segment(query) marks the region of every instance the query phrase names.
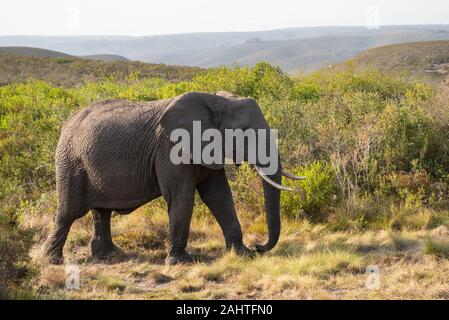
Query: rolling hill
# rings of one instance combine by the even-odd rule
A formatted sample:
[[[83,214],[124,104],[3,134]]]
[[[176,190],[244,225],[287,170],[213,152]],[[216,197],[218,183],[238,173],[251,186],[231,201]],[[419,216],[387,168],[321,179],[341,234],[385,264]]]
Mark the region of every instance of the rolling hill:
[[[86,82],[103,80],[107,78],[114,78],[122,81],[131,75],[135,75],[139,78],[152,77],[160,77],[170,81],[189,80],[204,69],[193,67],[173,66],[162,64],[152,64],[134,61],[126,61],[120,60],[112,61],[99,61],[91,58],[85,59],[69,56],[58,56],[54,57],[40,56],[27,56],[0,52],[0,86],[14,82],[23,82],[29,79],[35,79],[47,81],[60,86],[77,86]]]
[[[65,57],[72,57],[71,55],[56,51],[52,50],[38,48],[30,47],[21,47],[18,46],[14,47],[0,47],[0,54],[7,54],[23,56],[38,57],[52,57],[50,58],[60,57],[64,58]]]
[[[277,40],[263,40],[259,38],[250,39],[240,44],[187,52],[178,53],[174,52],[158,56],[157,59],[166,63],[173,64],[209,67],[235,64],[252,66],[261,61],[266,61],[288,72],[295,72],[300,71],[309,72],[345,61],[370,48],[412,41],[439,40],[449,40],[449,33],[439,32],[386,33],[382,34],[377,32],[370,33],[368,30],[366,34],[357,34],[349,32],[348,35],[343,34],[301,39]]]
[[[341,62],[373,47],[418,41],[449,40],[449,25],[420,25],[418,26],[383,26],[378,29],[368,29],[362,26],[358,27],[309,27],[251,32],[221,32],[132,37],[128,36],[6,36],[0,37],[0,46],[30,46],[65,52],[77,56],[87,56],[107,53],[145,62],[206,67],[235,64],[244,65],[253,65],[262,60],[280,67],[285,71],[291,72],[299,70],[310,71]]]
[[[23,56],[35,57],[62,58],[66,58],[70,57],[77,58],[94,60],[103,61],[128,61],[128,59],[122,56],[110,54],[96,54],[92,55],[76,56],[57,51],[46,49],[31,47],[26,47],[16,46],[14,47],[0,47],[0,53],[16,55]]]
[[[130,60],[122,56],[110,54],[96,54],[94,55],[78,56],[78,58],[94,60],[103,61],[128,61]]]
[[[360,54],[354,58],[340,65],[336,68],[344,68],[349,65],[357,70],[361,70],[369,68],[375,68],[390,73],[405,73],[411,78],[423,79],[435,82],[443,82],[449,80],[449,41],[427,41],[425,42],[419,42],[409,43],[380,47],[368,50]]]

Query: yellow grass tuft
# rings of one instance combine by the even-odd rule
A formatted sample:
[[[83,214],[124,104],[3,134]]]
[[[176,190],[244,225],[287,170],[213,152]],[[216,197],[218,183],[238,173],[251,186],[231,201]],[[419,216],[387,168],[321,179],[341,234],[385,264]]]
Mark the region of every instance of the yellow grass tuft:
[[[443,258],[449,258],[449,241],[437,240],[435,240],[429,237],[425,240],[424,249],[424,253],[426,254],[435,256]]]
[[[117,277],[104,274],[102,274],[98,276],[97,280],[99,285],[105,288],[109,291],[113,291],[120,292],[124,291],[127,285],[125,281]]]

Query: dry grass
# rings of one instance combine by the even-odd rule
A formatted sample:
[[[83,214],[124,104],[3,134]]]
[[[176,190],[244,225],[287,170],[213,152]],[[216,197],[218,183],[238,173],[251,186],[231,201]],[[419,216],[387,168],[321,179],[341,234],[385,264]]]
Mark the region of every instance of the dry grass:
[[[81,290],[65,290],[64,266],[51,266],[40,262],[40,273],[33,281],[35,294],[40,298],[91,299],[304,299],[449,299],[449,282],[446,275],[449,271],[448,248],[449,238],[447,228],[443,226],[432,230],[391,232],[383,231],[351,232],[329,232],[324,225],[311,225],[307,222],[285,221],[280,243],[271,253],[253,258],[238,257],[234,252],[226,252],[219,228],[212,218],[194,216],[189,245],[189,249],[196,261],[193,265],[171,266],[164,265],[167,221],[162,207],[143,207],[129,216],[114,216],[113,221],[114,239],[128,238],[123,253],[106,262],[90,261],[88,242],[79,240],[87,238],[90,231],[90,217],[77,221],[71,232],[71,241],[65,252],[66,260],[79,265],[81,272]],[[365,287],[366,275],[365,270],[368,265],[377,265],[381,273],[381,289],[371,291]],[[254,230],[245,237],[245,243],[250,244],[261,240],[265,237],[263,228],[252,226],[260,222],[243,218],[243,230]],[[38,251],[35,247],[34,255],[37,262]]]
[[[424,253],[438,257],[445,258],[449,258],[449,241],[435,240],[430,237],[426,239],[424,246]]]

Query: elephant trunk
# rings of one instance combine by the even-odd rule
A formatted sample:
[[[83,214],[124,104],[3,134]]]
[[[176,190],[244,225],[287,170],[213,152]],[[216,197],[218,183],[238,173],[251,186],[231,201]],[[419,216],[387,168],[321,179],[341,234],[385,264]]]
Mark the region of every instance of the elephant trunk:
[[[275,187],[275,184],[281,185],[282,175],[281,167],[279,162],[279,168],[275,174],[268,176],[264,176],[259,171],[259,173],[263,179],[264,201],[265,204],[266,216],[268,231],[268,240],[266,244],[262,245],[256,245],[257,252],[266,252],[270,250],[277,244],[280,234],[280,229],[281,225],[280,218],[280,192],[279,188]],[[270,179],[274,184],[270,183]]]

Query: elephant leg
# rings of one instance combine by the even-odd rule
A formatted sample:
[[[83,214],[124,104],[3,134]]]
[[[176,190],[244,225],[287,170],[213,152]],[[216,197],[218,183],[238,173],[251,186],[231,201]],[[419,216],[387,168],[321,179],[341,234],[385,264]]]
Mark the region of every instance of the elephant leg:
[[[53,228],[44,245],[43,250],[44,254],[48,259],[50,263],[55,264],[64,264],[63,252],[63,248],[65,244],[68,234],[73,223],[79,218],[83,217],[87,213],[87,209],[79,209],[70,208],[70,202],[66,205],[58,205],[58,210],[56,216],[54,220],[54,224]]]
[[[194,202],[194,189],[193,189],[190,196],[186,198],[184,193],[180,193],[180,195],[185,198],[168,201],[169,211],[169,242],[168,255],[166,259],[166,264],[171,265],[189,263],[193,262],[193,260],[186,250],[189,234],[190,225]]]
[[[111,229],[111,218],[112,210],[106,209],[92,209],[93,221],[93,235],[90,243],[91,247],[91,252],[93,257],[99,259],[104,259],[117,249],[112,242]]]
[[[44,245],[43,250],[44,254],[48,259],[51,264],[64,264],[63,252],[63,248],[67,238],[70,229],[73,223],[76,219],[71,215],[64,214],[58,211],[53,228]]]
[[[58,206],[56,215],[54,219],[54,225],[52,230],[43,246],[43,253],[48,259],[51,264],[60,264],[64,263],[63,250],[68,234],[73,223],[78,219],[84,216],[88,211],[84,204],[87,202],[82,198],[83,190],[83,184],[84,178],[83,173],[79,173],[67,172],[66,175],[57,177]]]
[[[224,169],[213,176],[197,185],[197,189],[201,198],[211,211],[217,220],[222,230],[226,243],[227,250],[234,249],[238,254],[245,255],[252,255],[253,251],[244,246],[242,238],[242,233],[240,224],[237,217],[232,195]]]

